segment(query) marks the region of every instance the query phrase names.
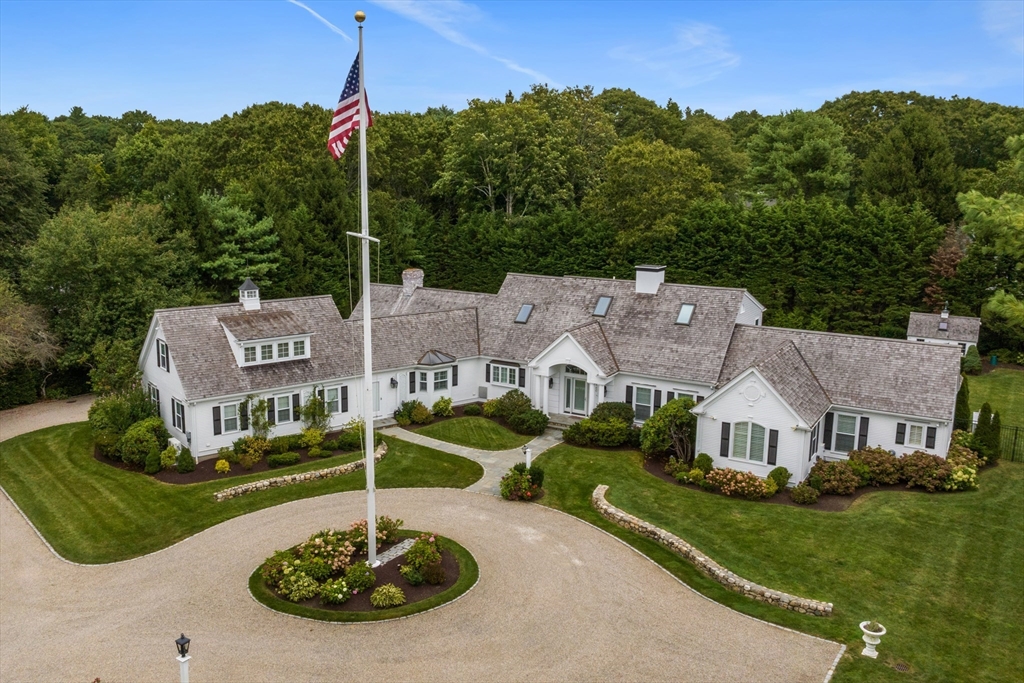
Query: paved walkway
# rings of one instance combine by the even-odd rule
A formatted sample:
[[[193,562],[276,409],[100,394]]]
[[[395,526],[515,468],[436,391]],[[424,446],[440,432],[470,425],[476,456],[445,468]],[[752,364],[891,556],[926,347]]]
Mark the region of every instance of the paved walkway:
[[[63,401],[45,401],[0,411],[0,442],[21,434],[56,425],[84,421],[88,419],[88,411],[96,396],[86,394]]]
[[[379,430],[384,434],[416,444],[460,456],[480,463],[485,471],[482,478],[467,488],[468,491],[498,495],[500,480],[509,469],[517,463],[525,461],[525,457],[521,448],[498,451],[489,451],[460,445],[422,435],[417,432],[404,429],[400,427],[388,427]],[[541,453],[561,442],[559,431],[548,429],[544,434],[533,439],[526,446],[532,450],[532,457],[536,458]]]
[[[342,625],[300,620],[268,610],[253,601],[244,588],[250,572],[274,550],[293,545],[324,526],[343,526],[366,513],[362,492],[341,493],[293,502],[229,520],[169,549],[128,562],[98,567],[73,566],[51,555],[6,498],[0,497],[0,681],[173,681],[179,677],[172,642],[182,631],[192,639],[192,682],[348,680],[366,674],[383,681],[773,681],[821,683],[840,650],[839,645],[759,622],[699,596],[642,556],[605,533],[551,509],[457,490],[378,490],[378,510],[402,518],[411,527],[450,535],[472,552],[480,565],[481,582],[456,603],[409,619],[374,624]]]

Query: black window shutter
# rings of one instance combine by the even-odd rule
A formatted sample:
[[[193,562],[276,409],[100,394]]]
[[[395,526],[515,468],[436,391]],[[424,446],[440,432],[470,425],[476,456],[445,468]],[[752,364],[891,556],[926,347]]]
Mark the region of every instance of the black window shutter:
[[[292,412],[291,419],[296,422],[300,417],[300,398],[301,398],[299,393],[292,394]]]
[[[485,382],[490,384],[491,380],[491,365],[486,363],[485,368]]]
[[[524,388],[526,387],[526,368],[519,368],[518,373],[518,386]]]
[[[268,421],[270,425],[276,424],[276,412],[275,408],[276,404],[276,400],[273,396],[268,399]]]
[[[675,399],[675,392],[669,391],[666,394],[666,402],[670,402]]]
[[[182,405],[182,431],[187,433],[186,434],[187,436],[190,440],[190,437],[187,432],[186,429],[186,422],[185,417],[184,404],[180,404]]]
[[[213,431],[214,435],[219,435],[222,433],[221,422],[221,410],[219,406],[214,406],[212,410],[213,416]]]
[[[778,434],[778,430],[771,429],[769,432],[768,455],[767,461],[769,465],[775,465],[777,461],[777,454]]]
[[[458,386],[458,366],[453,364],[452,369],[452,387]]]
[[[243,432],[249,429],[248,402],[244,401],[239,404],[240,428]]]
[[[324,391],[323,387],[321,387],[316,389],[316,394],[318,398],[322,401],[326,400],[325,399]]]
[[[654,392],[654,401],[653,410],[656,411],[661,407],[662,391],[656,389]]]
[[[154,388],[155,395],[155,399],[157,410],[157,415],[162,417],[160,400],[159,391],[158,389]]]
[[[858,449],[865,449],[867,445],[869,422],[869,418],[865,416],[861,416],[860,418],[858,444]]]
[[[343,385],[340,390],[341,400],[341,412],[348,412],[349,408],[349,404],[348,387]]]
[[[416,393],[416,372],[412,370],[409,374],[409,394]]]
[[[907,425],[904,423],[897,423],[896,438],[896,444],[903,445],[905,444],[906,429]]]
[[[721,437],[720,456],[721,457],[727,458],[729,452],[730,432],[731,424],[727,422],[723,422],[722,425]]]
[[[630,405],[634,404],[633,403],[633,388],[630,384],[626,386],[625,402]]]
[[[832,442],[832,434],[834,417],[834,413],[828,412],[825,417],[825,422],[823,442],[824,448],[826,450],[831,450]]]
[[[931,449],[935,447],[936,435],[936,427],[928,427],[926,434],[926,440],[925,447]]]
[[[697,396],[696,399],[696,403],[698,403],[702,402],[705,398],[704,396]]]
[[[816,448],[816,438],[814,434],[813,430],[811,431],[809,442],[809,453],[808,462],[813,458]]]

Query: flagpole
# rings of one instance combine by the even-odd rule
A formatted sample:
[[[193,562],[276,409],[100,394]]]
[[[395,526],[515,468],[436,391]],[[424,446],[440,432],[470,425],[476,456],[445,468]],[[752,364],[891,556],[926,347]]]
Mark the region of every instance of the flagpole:
[[[365,75],[363,53],[363,25],[365,14],[359,10],[354,16],[359,25],[359,137],[361,221],[361,245],[363,321],[364,391],[363,412],[365,435],[365,464],[367,495],[367,530],[368,562],[372,567],[377,565],[376,550],[375,477],[373,423],[373,387],[371,333],[370,272],[369,226],[366,134],[368,113],[365,92]]]

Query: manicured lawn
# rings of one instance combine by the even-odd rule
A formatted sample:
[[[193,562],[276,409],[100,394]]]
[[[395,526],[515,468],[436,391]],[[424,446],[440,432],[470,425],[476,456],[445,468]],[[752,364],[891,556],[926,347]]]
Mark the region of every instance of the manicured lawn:
[[[938,495],[913,492],[877,492],[858,499],[846,512],[823,512],[733,499],[671,485],[643,471],[639,453],[587,450],[561,445],[539,456],[538,462],[545,470],[546,495],[541,503],[573,514],[627,541],[705,595],[742,612],[785,626],[849,645],[834,681],[1024,681],[1024,464],[1005,462],[979,475],[981,491]],[[609,502],[684,538],[739,575],[772,588],[835,603],[832,618],[804,616],[764,605],[726,590],[662,547],[608,523],[592,510],[589,499],[596,484],[609,484]],[[888,629],[877,662],[861,657],[859,621],[877,619]],[[911,673],[900,673],[886,665],[898,660],[910,664]]]
[[[291,500],[365,488],[365,473],[361,470],[348,475],[267,490],[218,503],[212,494],[226,487],[275,476],[318,469],[357,459],[359,454],[345,455],[245,477],[187,485],[171,485],[100,463],[92,457],[90,431],[87,422],[44,429],[0,443],[0,483],[57,551],[72,562],[103,563],[127,559],[158,550],[225,520]],[[480,464],[458,457],[389,438],[389,452],[376,468],[377,488],[420,487],[467,487],[484,474]]]
[[[1008,368],[998,367],[988,374],[976,376],[968,376],[970,397],[970,404],[972,411],[980,410],[983,403],[988,402],[993,410],[1000,412],[1001,424],[1024,426],[1024,371]]]
[[[469,416],[446,420],[420,428],[416,432],[425,436],[469,447],[487,450],[504,450],[521,447],[534,437],[518,435],[487,418],[475,416]]]

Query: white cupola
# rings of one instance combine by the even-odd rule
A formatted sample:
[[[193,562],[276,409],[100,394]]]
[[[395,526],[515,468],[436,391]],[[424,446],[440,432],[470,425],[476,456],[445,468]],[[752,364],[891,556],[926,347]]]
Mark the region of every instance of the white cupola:
[[[257,286],[251,279],[247,278],[239,289],[239,300],[246,311],[260,310],[260,301],[259,290]]]

